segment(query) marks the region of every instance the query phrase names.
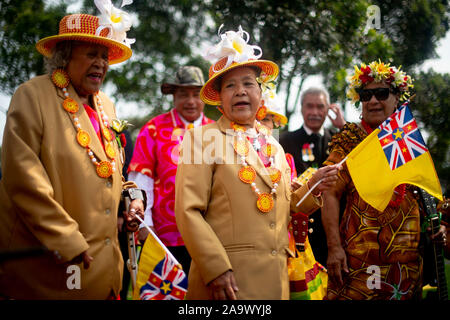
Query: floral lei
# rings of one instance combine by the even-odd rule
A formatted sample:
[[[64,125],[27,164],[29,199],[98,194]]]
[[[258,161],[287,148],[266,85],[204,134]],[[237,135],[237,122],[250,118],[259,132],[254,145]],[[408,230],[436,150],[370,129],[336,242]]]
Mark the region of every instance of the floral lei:
[[[362,62],[359,68],[356,64],[354,67],[354,74],[349,79],[350,83],[347,95],[358,108],[359,104],[359,97],[358,90],[367,84],[374,81],[378,83],[383,81],[390,86],[399,90],[400,94],[400,101],[405,101],[410,95],[409,89],[415,87],[413,86],[411,77],[399,68],[384,63],[380,61],[374,61],[367,65]]]

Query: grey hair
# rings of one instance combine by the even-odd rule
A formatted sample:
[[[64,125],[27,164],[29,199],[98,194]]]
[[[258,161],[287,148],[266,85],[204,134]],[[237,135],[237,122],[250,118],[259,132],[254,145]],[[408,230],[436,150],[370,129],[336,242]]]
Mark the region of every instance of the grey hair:
[[[328,106],[330,103],[329,94],[327,90],[323,88],[313,87],[311,87],[304,91],[301,96],[301,106],[303,106],[303,104],[304,100],[307,95],[318,95],[323,94],[325,97],[325,99]]]
[[[48,73],[52,74],[55,69],[61,68],[65,68],[69,62],[71,57],[72,50],[74,46],[74,41],[66,40],[68,41],[62,41],[56,44],[54,48],[52,49],[52,53],[50,58],[45,58],[45,68]]]

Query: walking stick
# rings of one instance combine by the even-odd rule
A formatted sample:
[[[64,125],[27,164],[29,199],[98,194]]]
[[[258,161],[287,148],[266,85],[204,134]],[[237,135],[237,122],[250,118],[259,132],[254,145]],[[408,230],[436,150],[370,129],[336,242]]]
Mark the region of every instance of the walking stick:
[[[133,232],[127,232],[128,244],[128,255],[129,257],[126,263],[127,264],[127,268],[130,273],[131,277],[132,290],[134,291],[135,285],[136,287],[137,271],[137,257],[136,252],[135,233]],[[130,204],[130,197],[126,196],[124,197],[125,205],[125,210],[128,212]]]

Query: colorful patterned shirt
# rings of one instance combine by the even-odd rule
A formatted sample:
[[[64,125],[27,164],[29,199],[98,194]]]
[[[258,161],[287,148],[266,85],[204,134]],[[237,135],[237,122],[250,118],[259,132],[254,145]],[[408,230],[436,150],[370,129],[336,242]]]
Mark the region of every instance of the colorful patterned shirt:
[[[179,149],[186,128],[177,111],[173,108],[172,110],[153,118],[146,123],[141,130],[137,138],[132,158],[127,172],[135,171],[146,175],[154,180],[154,199],[152,211],[152,216],[153,222],[157,235],[166,246],[182,246],[184,243],[178,230],[176,224],[174,212],[175,186],[175,179],[178,161]],[[204,125],[215,121],[203,116],[201,124]]]

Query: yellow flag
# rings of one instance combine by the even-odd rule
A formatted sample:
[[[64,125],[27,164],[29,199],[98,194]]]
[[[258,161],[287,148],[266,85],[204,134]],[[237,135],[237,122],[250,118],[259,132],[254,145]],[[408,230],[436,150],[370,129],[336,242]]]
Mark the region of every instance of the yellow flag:
[[[133,300],[180,300],[184,299],[187,289],[187,278],[181,266],[175,262],[171,254],[170,256],[153,235],[150,233],[146,240],[140,256],[139,265],[135,288],[133,294]]]
[[[353,150],[348,154],[346,163],[351,176],[357,190],[362,199],[373,207],[380,211],[384,211],[392,197],[395,187],[401,184],[411,184],[420,187],[436,198],[442,200],[442,192],[439,180],[431,157],[415,121],[406,103],[395,113],[376,129]]]

